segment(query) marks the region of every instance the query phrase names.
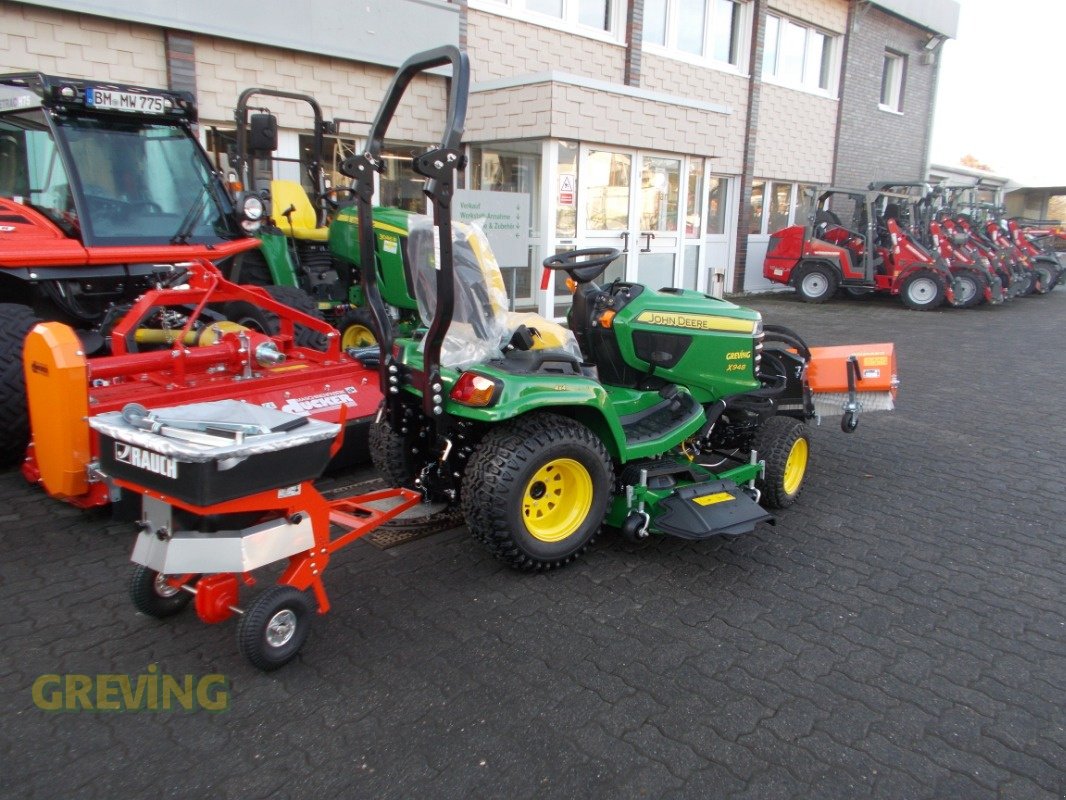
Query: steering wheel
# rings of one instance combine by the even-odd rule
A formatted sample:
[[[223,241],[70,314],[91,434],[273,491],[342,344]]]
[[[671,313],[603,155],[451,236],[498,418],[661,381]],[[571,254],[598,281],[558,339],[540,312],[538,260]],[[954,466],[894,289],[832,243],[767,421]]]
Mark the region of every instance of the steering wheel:
[[[122,201],[106,196],[90,194],[85,194],[84,198],[89,209],[90,215],[113,218],[121,216],[127,212],[128,208],[128,204]]]
[[[567,251],[547,257],[543,262],[544,269],[563,270],[579,284],[589,283],[597,277],[621,254],[617,248],[587,248]]]
[[[338,208],[341,202],[341,195],[345,195],[349,200],[354,200],[356,196],[354,188],[347,186],[337,186],[327,189],[322,195],[323,199],[334,209]]]

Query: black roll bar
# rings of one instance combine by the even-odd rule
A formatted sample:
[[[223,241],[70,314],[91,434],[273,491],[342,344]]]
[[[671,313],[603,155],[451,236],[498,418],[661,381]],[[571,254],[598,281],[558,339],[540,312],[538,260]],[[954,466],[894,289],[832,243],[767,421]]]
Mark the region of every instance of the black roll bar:
[[[321,107],[317,100],[310,95],[266,88],[253,87],[245,90],[240,94],[234,114],[237,127],[237,148],[234,166],[240,179],[247,189],[251,186],[251,176],[248,172],[250,165],[250,159],[247,147],[247,136],[249,104],[250,98],[257,95],[287,99],[306,104],[312,109],[314,120],[312,161],[308,166],[319,198],[323,197],[326,189],[322,160],[324,143],[323,136],[326,125]],[[325,225],[325,212],[319,202],[316,206],[317,225]]]
[[[411,165],[414,171],[428,179],[423,191],[432,202],[434,222],[439,234],[439,260],[436,273],[436,304],[433,321],[425,338],[423,362],[423,411],[429,418],[438,420],[438,432],[443,429],[443,401],[440,358],[441,348],[454,312],[454,269],[452,247],[451,203],[457,171],[465,165],[461,148],[469,90],[470,67],[467,54],[453,46],[444,46],[412,55],[399,67],[371,126],[365,151],[344,161],[340,172],[352,178],[358,212],[361,273],[365,297],[376,327],[379,340],[381,386],[386,398],[398,392],[398,379],[393,362],[391,324],[377,284],[376,252],[372,218],[373,173],[383,171],[382,151],[385,135],[406,89],[417,74],[451,64],[446,125],[438,147],[414,158]]]

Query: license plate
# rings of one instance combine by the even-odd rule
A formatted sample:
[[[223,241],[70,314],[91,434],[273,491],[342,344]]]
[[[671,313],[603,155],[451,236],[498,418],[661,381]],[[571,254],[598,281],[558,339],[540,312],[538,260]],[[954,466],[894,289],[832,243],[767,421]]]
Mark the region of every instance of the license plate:
[[[86,91],[86,104],[90,107],[96,108],[137,113],[158,114],[164,114],[164,97],[155,95],[146,95],[89,87]]]

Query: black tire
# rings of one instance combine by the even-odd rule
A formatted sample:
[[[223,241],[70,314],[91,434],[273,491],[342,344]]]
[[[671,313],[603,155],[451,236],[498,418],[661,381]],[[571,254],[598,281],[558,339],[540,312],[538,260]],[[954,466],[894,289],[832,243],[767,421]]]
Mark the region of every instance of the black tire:
[[[1033,265],[1033,270],[1040,284],[1038,288],[1034,286],[1035,292],[1039,294],[1046,294],[1054,288],[1057,278],[1057,272],[1053,271],[1047,264],[1038,263]]]
[[[756,433],[754,445],[760,459],[764,460],[766,467],[764,477],[756,480],[756,487],[761,493],[761,503],[769,509],[781,509],[791,506],[802,492],[809,467],[810,439],[806,425],[797,419],[779,415],[770,418]]]
[[[903,304],[908,308],[914,310],[927,311],[935,309],[943,304],[945,297],[945,285],[941,277],[931,270],[919,269],[907,276],[903,281],[900,288],[899,296]]]
[[[5,466],[17,463],[25,458],[30,435],[30,429],[23,364],[23,349],[26,336],[40,320],[29,307],[20,304],[0,303],[0,465]]]
[[[955,306],[959,308],[971,308],[981,304],[985,301],[985,290],[988,284],[985,277],[972,270],[961,270],[953,275],[955,286]]]
[[[270,671],[280,668],[295,657],[307,639],[314,610],[312,602],[306,593],[289,586],[272,586],[257,597],[239,620],[237,631],[238,650],[254,666],[263,671]]]
[[[600,529],[610,498],[613,480],[610,458],[602,442],[586,427],[569,418],[549,413],[538,413],[497,425],[479,444],[463,472],[462,511],[472,533],[500,560],[517,570],[551,570],[569,563],[587,549]]]
[[[794,281],[796,292],[807,303],[823,303],[832,297],[836,291],[839,282],[836,274],[830,267],[819,264],[802,266]]]
[[[372,464],[390,486],[412,487],[417,476],[417,465],[410,448],[402,435],[394,431],[388,421],[372,422],[368,437],[368,446]]]
[[[843,295],[856,299],[865,298],[873,295],[875,291],[874,288],[850,286],[839,287]]]
[[[280,330],[279,318],[276,314],[250,302],[236,301],[223,305],[222,312],[226,318],[253,330],[272,335],[277,334]],[[270,285],[261,287],[270,294],[275,301],[322,320],[323,316],[314,300],[304,291],[295,287]],[[297,346],[320,350],[325,349],[325,336],[302,325],[295,325],[294,340]]]
[[[379,335],[371,313],[368,308],[352,308],[344,315],[336,326],[341,335],[341,349],[368,347],[379,343]]]
[[[264,286],[272,285],[273,281],[270,270],[261,250],[257,248],[243,252],[234,257],[233,264],[229,273],[231,282],[245,285]]]
[[[160,619],[172,616],[184,610],[194,595],[181,589],[175,589],[164,582],[164,576],[156,571],[142,565],[137,565],[131,575],[128,587],[130,598],[135,608],[142,613]]]

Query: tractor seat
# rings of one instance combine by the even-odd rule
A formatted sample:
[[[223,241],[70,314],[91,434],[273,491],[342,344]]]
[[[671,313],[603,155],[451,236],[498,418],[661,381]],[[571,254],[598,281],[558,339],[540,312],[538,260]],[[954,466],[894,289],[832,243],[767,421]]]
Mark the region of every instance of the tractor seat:
[[[442,363],[446,366],[461,366],[485,359],[524,351],[509,349],[505,346],[515,338],[515,332],[524,326],[533,334],[525,351],[554,351],[559,354],[569,353],[580,362],[580,350],[572,331],[535,313],[513,312],[508,309],[509,301],[502,273],[486,236],[479,227],[456,221],[453,225],[453,261],[455,273],[455,294],[452,321],[442,349]],[[436,271],[434,265],[438,249],[434,242],[436,233],[430,218],[416,215],[409,220],[409,246],[414,294],[418,302],[420,318],[427,325],[431,324],[436,298]]]
[[[302,185],[296,181],[282,180],[272,180],[270,186],[273,221],[282,231],[296,239],[317,242],[328,242],[329,230],[327,226],[318,227],[318,216],[315,209]]]

